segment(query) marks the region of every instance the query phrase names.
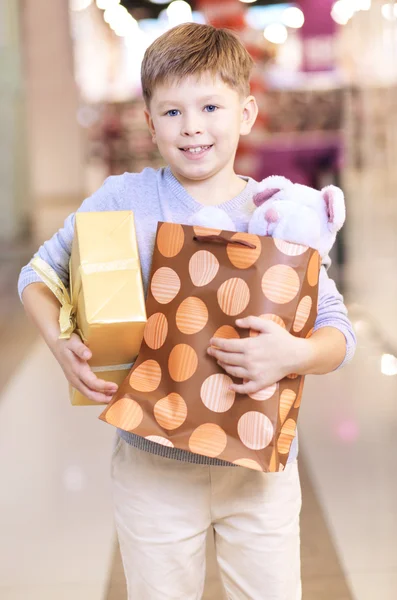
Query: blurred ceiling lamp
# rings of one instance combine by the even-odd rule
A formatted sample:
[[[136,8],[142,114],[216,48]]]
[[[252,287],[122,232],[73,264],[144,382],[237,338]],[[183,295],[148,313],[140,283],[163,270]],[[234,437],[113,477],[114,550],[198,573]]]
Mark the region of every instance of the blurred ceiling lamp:
[[[169,0],[150,0],[150,2],[154,4],[161,5],[168,4],[169,2]]]
[[[282,16],[282,20],[284,24],[288,27],[298,29],[302,27],[305,21],[305,19],[303,11],[297,7],[289,7],[283,11]]]
[[[264,31],[264,37],[270,42],[274,44],[281,44],[285,43],[288,38],[288,33],[287,28],[282,24],[278,23],[274,23],[267,26]]]
[[[119,36],[124,37],[129,35],[136,31],[138,24],[136,20],[132,16],[124,6],[117,4],[105,10],[104,15],[104,19],[109,25],[114,32]]]
[[[90,6],[92,4],[93,0],[69,0],[69,5],[71,10],[74,11],[80,11],[84,10]]]
[[[346,25],[355,12],[355,8],[353,7],[353,3],[349,0],[338,0],[333,6],[331,11],[331,15],[333,19],[337,24],[342,25]]]
[[[172,27],[188,22],[193,22],[193,18],[191,6],[183,0],[175,0],[167,7],[167,15],[170,26]]]
[[[371,9],[372,1],[373,0],[355,0],[355,5],[357,5],[357,6],[356,10],[361,11],[367,11]]]
[[[249,4],[252,3],[256,2],[258,0],[240,0],[240,2]]]
[[[384,18],[390,21],[396,20],[397,18],[397,4],[394,2],[388,2],[390,3],[383,4],[382,9],[381,7],[382,14]]]
[[[389,376],[397,375],[397,359],[394,355],[388,354],[383,354],[381,358],[381,370],[382,374]]]
[[[96,0],[96,4],[99,9],[106,10],[116,6],[116,5],[120,4],[120,0]]]

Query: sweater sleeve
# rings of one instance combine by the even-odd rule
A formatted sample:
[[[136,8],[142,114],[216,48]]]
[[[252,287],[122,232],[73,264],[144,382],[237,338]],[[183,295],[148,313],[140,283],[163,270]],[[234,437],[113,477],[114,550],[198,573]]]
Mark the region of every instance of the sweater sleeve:
[[[348,311],[344,303],[343,297],[338,291],[334,281],[330,279],[324,266],[322,266],[320,272],[319,286],[318,313],[314,329],[316,331],[323,327],[332,327],[336,328],[344,334],[346,341],[346,353],[344,359],[337,369],[341,368],[351,361],[354,355],[357,343],[355,334],[351,323],[348,317]]]
[[[38,256],[48,263],[56,272],[65,285],[68,286],[69,282],[69,261],[74,233],[74,229],[75,213],[71,213],[66,219],[62,228],[57,231],[49,240],[44,242],[34,256]],[[123,190],[124,181],[122,176],[113,176],[106,179],[103,185],[92,195],[88,198],[84,200],[78,210],[84,212],[111,210],[116,210],[117,200]],[[43,281],[28,263],[21,270],[18,281],[18,292],[22,302],[22,291],[30,284]]]

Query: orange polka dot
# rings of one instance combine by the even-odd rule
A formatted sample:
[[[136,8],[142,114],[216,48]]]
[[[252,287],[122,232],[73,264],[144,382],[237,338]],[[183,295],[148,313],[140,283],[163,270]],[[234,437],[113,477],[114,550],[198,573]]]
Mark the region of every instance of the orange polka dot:
[[[245,281],[239,278],[232,278],[223,283],[218,290],[217,295],[219,306],[224,313],[230,316],[235,316],[243,312],[248,305],[250,300],[250,293],[249,288]]]
[[[269,472],[275,472],[278,470],[277,467],[277,454],[274,448],[273,450],[269,466]]]
[[[304,254],[308,250],[308,246],[300,245],[293,243],[287,242],[281,239],[273,238],[275,244],[279,251],[288,256],[298,256]]]
[[[128,396],[124,396],[114,403],[106,412],[105,418],[108,423],[126,431],[130,431],[136,429],[141,423],[143,419],[143,410],[137,402]]]
[[[303,394],[303,389],[304,385],[305,377],[302,377],[300,382],[299,389],[297,394],[297,398],[295,403],[294,408],[300,408],[302,396]]]
[[[210,283],[217,275],[219,268],[219,262],[216,257],[212,253],[205,250],[202,250],[195,253],[191,258],[189,264],[189,273],[193,284],[197,287],[202,287]]]
[[[292,267],[285,265],[279,264],[269,268],[264,275],[262,279],[262,289],[265,296],[271,301],[278,304],[284,304],[288,303],[294,299],[298,293],[300,288],[300,281],[297,273]]]
[[[135,369],[132,372],[129,379],[130,386],[134,389],[141,392],[151,392],[157,389],[160,383],[162,375],[161,368],[158,362],[154,360],[147,360],[140,365]]]
[[[225,450],[227,443],[227,436],[224,430],[218,425],[211,423],[206,423],[195,429],[191,435],[189,441],[189,448],[191,452],[213,458],[218,456]]]
[[[290,450],[291,445],[296,433],[296,422],[292,419],[288,419],[283,426],[278,440],[277,447],[280,454],[288,454]]]
[[[206,379],[202,385],[200,393],[202,401],[207,408],[213,412],[222,413],[226,412],[233,406],[235,399],[235,392],[228,389],[233,383],[232,379],[228,376],[224,374],[214,374]]]
[[[234,327],[228,325],[224,325],[217,329],[213,336],[214,338],[229,339],[239,339],[240,337],[239,333],[238,333]]]
[[[256,263],[261,253],[261,242],[259,237],[255,235],[246,233],[236,233],[230,239],[243,240],[255,245],[255,250],[238,244],[227,244],[227,253],[230,261],[236,268],[243,269],[247,269]]]
[[[165,258],[172,258],[179,254],[183,247],[185,238],[184,231],[181,225],[170,223],[163,223],[160,227],[157,237],[157,245],[160,252]]]
[[[278,384],[276,383],[272,385],[252,394],[249,394],[249,397],[257,401],[264,401],[269,399],[274,396],[278,388]]]
[[[146,436],[145,440],[146,439],[155,443],[165,446],[170,447],[174,447],[174,444],[169,440],[163,437],[159,436],[151,435],[153,436]]]
[[[161,267],[153,275],[151,283],[151,291],[155,300],[161,304],[167,304],[173,300],[176,297],[180,290],[181,284],[179,277],[173,269],[166,267]]]
[[[306,339],[310,338],[313,335],[314,329],[313,327],[307,334],[305,337]]]
[[[154,415],[159,425],[165,429],[170,430],[178,428],[185,422],[188,411],[187,406],[183,398],[178,393],[170,393],[170,394],[156,403],[154,407]]]
[[[287,417],[289,412],[293,405],[296,398],[296,393],[292,390],[286,389],[281,393],[280,400],[280,418],[282,425]]]
[[[209,228],[201,226],[194,226],[193,230],[196,236],[201,236],[216,235],[220,235],[223,231],[218,229],[213,228]]]
[[[299,303],[296,314],[294,322],[293,327],[294,332],[300,332],[305,326],[310,315],[311,310],[312,306],[312,300],[310,296],[305,296]]]
[[[265,315],[260,315],[259,319],[260,318],[264,320],[271,320],[285,329],[286,329],[286,326],[284,321],[278,315],[272,314],[263,314]],[[259,332],[252,330],[250,330],[250,337],[257,337],[259,334]]]
[[[313,254],[310,260],[307,272],[307,279],[310,286],[314,287],[318,283],[320,266],[320,257],[317,251],[313,253]]]
[[[238,433],[241,440],[246,447],[255,450],[261,450],[268,446],[273,438],[274,432],[272,424],[269,418],[263,414],[255,411],[246,412],[239,420],[238,425]]]
[[[198,358],[194,349],[190,346],[186,344],[179,344],[174,347],[170,354],[168,364],[169,372],[172,379],[177,382],[185,381],[194,375],[198,366]]]
[[[144,334],[144,339],[146,343],[151,349],[156,350],[162,347],[167,337],[168,333],[168,322],[166,316],[162,313],[158,313],[151,315],[148,320],[145,327]]]
[[[208,310],[205,304],[201,299],[194,297],[189,297],[182,302],[177,311],[176,316],[176,323],[179,330],[185,334],[193,334],[197,333],[203,329],[207,323],[208,319]]]
[[[299,375],[295,373],[293,373],[286,376],[290,379],[297,379]]]
[[[246,459],[242,458],[244,459],[239,459],[234,461],[233,464],[250,469],[259,471],[263,471],[262,467],[255,461],[251,459]]]

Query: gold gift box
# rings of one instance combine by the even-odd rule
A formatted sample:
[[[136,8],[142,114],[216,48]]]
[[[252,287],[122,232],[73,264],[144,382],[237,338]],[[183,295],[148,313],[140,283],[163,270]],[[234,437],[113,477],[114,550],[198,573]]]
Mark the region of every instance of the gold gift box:
[[[76,212],[75,229],[70,264],[70,279],[71,295],[76,312],[77,327],[83,339],[92,352],[92,359],[88,362],[98,378],[120,385],[128,373],[140,349],[146,320],[145,303],[133,212],[129,211],[114,211],[110,212]],[[70,386],[70,397],[72,405],[94,405],[98,403],[89,400],[76,390]]]

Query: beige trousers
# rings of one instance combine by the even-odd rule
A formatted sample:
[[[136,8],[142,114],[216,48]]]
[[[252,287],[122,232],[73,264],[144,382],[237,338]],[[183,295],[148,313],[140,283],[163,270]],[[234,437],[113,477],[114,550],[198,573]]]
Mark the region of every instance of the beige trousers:
[[[115,447],[112,462],[112,473],[116,523],[127,584],[129,600],[200,600],[203,594],[206,565],[206,538],[208,529],[212,523],[215,533],[216,556],[228,600],[301,600],[299,517],[301,506],[301,494],[297,462],[289,464],[283,473],[267,474],[240,467],[203,466],[160,457],[136,449],[120,438]]]

